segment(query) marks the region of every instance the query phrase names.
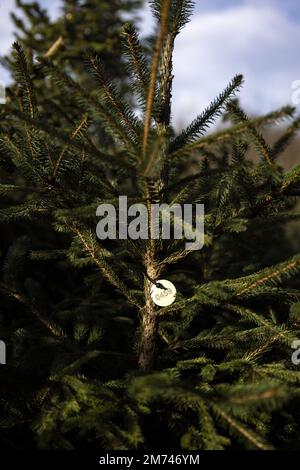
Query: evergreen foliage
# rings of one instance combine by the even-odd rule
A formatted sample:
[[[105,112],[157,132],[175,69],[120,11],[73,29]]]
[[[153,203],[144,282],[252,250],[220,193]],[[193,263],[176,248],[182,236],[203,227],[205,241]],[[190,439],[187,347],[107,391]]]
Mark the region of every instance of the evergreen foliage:
[[[123,18],[129,15],[135,18],[137,10],[141,5],[141,0],[90,0],[86,1],[78,0],[63,0],[57,19],[51,19],[46,9],[37,2],[25,2],[21,0],[16,0],[16,9],[11,14],[15,29],[16,40],[27,53],[28,65],[31,77],[35,83],[36,96],[38,107],[44,111],[40,117],[47,125],[51,122],[58,128],[70,125],[76,118],[76,113],[67,95],[62,95],[57,88],[57,84],[49,80],[37,60],[39,56],[50,59],[61,69],[73,77],[86,89],[93,91],[93,84],[91,75],[88,71],[85,63],[85,59],[88,49],[90,55],[100,54],[105,63],[106,67],[118,83],[123,93],[127,91],[128,74],[122,58],[123,50],[122,42],[120,33],[124,22]],[[11,56],[7,56],[0,60],[9,71],[17,83],[18,75]],[[9,107],[14,105],[14,100],[9,101],[15,90],[10,87],[7,91]],[[5,109],[1,109],[1,114],[5,114]],[[4,125],[2,120],[0,126]]]
[[[284,224],[299,217],[294,204],[300,190],[300,166],[285,173],[276,159],[296,133],[300,121],[289,106],[264,117],[249,119],[234,99],[244,79],[238,74],[209,106],[180,135],[175,135],[171,122],[172,56],[176,36],[189,19],[194,2],[186,0],[154,0],[150,3],[159,24],[151,61],[145,56],[134,27],[126,24],[123,31],[125,55],[132,78],[132,91],[141,104],[142,118],[124,99],[117,82],[111,82],[105,69],[106,61],[93,54],[85,59],[84,71],[94,77],[94,89],[89,90],[48,57],[39,56],[39,67],[73,109],[74,120],[61,128],[45,123],[43,107],[38,107],[30,60],[19,43],[14,44],[14,67],[18,85],[12,106],[6,116],[6,129],[1,134],[2,165],[12,171],[14,181],[7,175],[0,185],[1,201],[0,220],[8,235],[17,239],[2,256],[0,333],[8,348],[8,364],[1,367],[0,425],[2,443],[12,448],[117,449],[299,449],[299,368],[291,362],[292,343],[300,333],[300,294],[299,285],[300,257],[285,243]],[[127,195],[131,202],[201,203],[205,205],[205,246],[201,251],[189,252],[184,249],[184,240],[112,241],[99,242],[95,234],[97,206],[103,202],[117,203],[118,195]],[[163,277],[173,281],[179,292],[176,302],[169,307],[156,308],[150,297],[152,282]],[[271,147],[260,132],[264,126],[282,119],[293,120],[284,136]],[[224,130],[205,135],[206,130],[224,111],[233,124]],[[100,124],[113,143],[101,145],[95,131]],[[248,150],[253,147],[257,150],[258,161],[249,160]],[[61,120],[58,108],[54,119]]]
[[[16,0],[16,10],[11,14],[16,30],[16,40],[30,53],[30,57],[42,56],[50,58],[66,70],[71,71],[87,86],[91,85],[90,75],[86,73],[86,68],[84,62],[84,55],[87,48],[94,54],[100,54],[109,70],[115,77],[120,79],[124,78],[124,68],[120,58],[122,51],[122,45],[119,33],[123,25],[125,15],[134,15],[141,4],[140,0],[103,0],[99,2],[95,0],[62,0],[61,12],[55,20],[51,19],[46,9],[36,2],[25,2],[21,0]],[[6,57],[6,63],[14,70],[10,57]]]

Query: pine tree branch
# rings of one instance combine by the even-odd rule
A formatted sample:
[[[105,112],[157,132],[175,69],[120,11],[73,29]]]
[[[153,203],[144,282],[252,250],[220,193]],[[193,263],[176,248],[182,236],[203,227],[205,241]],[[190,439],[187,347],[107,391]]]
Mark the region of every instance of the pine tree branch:
[[[85,114],[81,119],[80,123],[76,126],[76,128],[72,133],[70,136],[71,141],[75,139],[78,134],[80,134],[83,128],[86,127],[88,120],[88,116]],[[66,145],[63,149],[55,165],[53,173],[53,177],[56,178],[57,174],[61,165],[67,149],[68,149],[68,145]]]
[[[285,106],[264,116],[255,117],[246,122],[236,124],[227,129],[211,133],[211,134],[193,142],[185,146],[184,149],[180,149],[180,148],[171,154],[172,160],[178,159],[180,157],[190,156],[193,151],[201,150],[211,146],[214,147],[224,143],[230,142],[230,140],[236,137],[242,136],[248,132],[248,126],[249,124],[257,128],[262,128],[268,125],[276,123],[293,116],[295,109],[289,106]]]
[[[113,107],[115,111],[122,121],[126,126],[128,130],[134,139],[138,139],[138,131],[136,119],[133,114],[129,109],[127,105],[123,103],[117,92],[112,84],[106,77],[102,65],[96,57],[89,59],[92,70],[100,85],[104,92],[106,99],[110,102]]]
[[[255,146],[264,159],[265,159],[269,166],[273,166],[273,159],[272,150],[265,140],[261,133],[257,131],[257,129],[250,123],[248,118],[244,112],[233,102],[227,105],[228,111],[239,121],[237,122],[247,123],[247,127],[249,134],[253,137]]]
[[[65,339],[65,335],[51,322],[42,315],[39,311],[25,295],[15,290],[10,287],[4,282],[0,281],[0,288],[7,292],[9,295],[19,302],[25,305],[29,310],[43,325],[55,338],[61,339]]]
[[[211,104],[204,112],[200,115],[178,136],[171,142],[169,152],[169,159],[173,156],[175,152],[179,150],[184,151],[186,145],[190,143],[202,134],[221,114],[226,104],[234,95],[239,89],[243,83],[243,75],[236,75],[223,92]]]
[[[276,141],[272,148],[273,159],[277,157],[278,155],[282,154],[292,141],[297,135],[298,132],[300,127],[300,118],[296,118],[292,123],[285,131],[283,135]]]
[[[213,404],[213,409],[216,411],[217,415],[221,417],[228,425],[229,427],[233,429],[241,435],[242,437],[256,448],[260,450],[271,450],[272,448],[259,440],[249,431],[236,420],[232,417],[227,414],[220,406],[214,405]]]
[[[55,66],[51,61],[41,58],[40,59],[41,63],[45,66],[46,69],[61,88],[68,90],[84,112],[86,112],[86,106],[100,118],[104,124],[107,132],[111,135],[114,140],[118,139],[123,144],[125,149],[135,158],[137,154],[137,148],[136,144],[128,134],[119,120],[96,99],[88,94],[85,90],[68,75]],[[124,161],[124,165],[129,162]]]
[[[129,23],[125,25],[123,35],[124,36],[130,62],[132,65],[132,69],[136,78],[137,82],[137,90],[140,96],[144,103],[146,103],[147,97],[149,78],[150,74],[148,69],[148,65],[145,58],[140,45],[137,32],[132,24]]]
[[[266,284],[273,280],[277,280],[281,278],[285,274],[295,271],[295,269],[300,269],[300,258],[296,258],[287,264],[285,263],[280,267],[269,274],[255,281],[246,287],[238,291],[234,296],[238,298],[262,285]]]
[[[248,320],[260,326],[262,326],[273,335],[277,337],[277,341],[281,341],[285,344],[291,344],[291,334],[287,329],[283,329],[279,328],[275,325],[269,321],[265,319],[262,315],[258,314],[249,308],[229,303],[224,304],[224,308],[235,313]]]
[[[31,126],[35,129],[40,130],[51,138],[54,138],[63,143],[67,145],[66,146],[77,150],[84,151],[89,155],[94,157],[96,156],[100,158],[103,162],[108,163],[106,162],[120,163],[120,160],[114,154],[110,153],[105,153],[100,150],[90,141],[86,135],[83,136],[86,141],[86,143],[78,140],[70,139],[70,136],[63,132],[53,127],[49,124],[46,124],[40,120],[33,120],[28,118],[22,113],[14,110],[12,117],[7,117],[7,121],[12,123],[16,121],[16,116],[19,122],[23,122],[26,124]],[[132,165],[127,161],[123,159],[122,164],[128,168],[132,168]],[[31,165],[32,169],[34,167]]]
[[[16,66],[17,66],[18,77],[22,86],[23,91],[24,95],[22,98],[24,103],[26,103],[26,109],[29,113],[29,116],[33,119],[36,114],[35,107],[36,109],[36,102],[34,93],[33,88],[33,83],[29,72],[27,60],[25,56],[24,52],[21,46],[18,42],[14,42],[13,48],[16,52],[17,58],[17,62]]]
[[[75,225],[77,224],[69,225],[70,230],[74,232],[80,240],[82,245],[94,262],[99,268],[101,272],[107,280],[119,290],[126,297],[129,302],[139,308],[141,308],[140,304],[134,295],[132,295],[129,289],[103,258],[99,259],[95,250],[93,243],[88,242],[82,231]],[[89,237],[91,241],[91,233]]]
[[[250,352],[247,352],[244,356],[245,359],[250,361],[256,359],[269,350],[272,345],[276,344],[276,342],[280,341],[282,337],[282,333],[281,332],[273,336],[268,340],[261,346]]]

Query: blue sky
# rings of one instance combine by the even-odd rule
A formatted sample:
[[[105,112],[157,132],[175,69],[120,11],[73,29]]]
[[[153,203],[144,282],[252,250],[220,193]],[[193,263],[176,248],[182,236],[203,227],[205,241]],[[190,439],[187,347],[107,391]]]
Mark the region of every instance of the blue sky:
[[[244,73],[245,83],[240,95],[242,104],[250,113],[264,113],[285,104],[291,104],[292,83],[300,78],[300,0],[197,0],[195,11],[192,20],[177,39],[174,67],[175,72],[173,113],[175,123],[179,126],[184,125],[207,105],[225,86],[236,73]],[[14,7],[14,0],[0,0],[0,54],[8,50],[12,40],[12,26],[9,20],[9,13]],[[149,10],[145,8],[142,15],[141,30],[145,33],[151,31],[153,26]],[[49,7],[51,15],[55,16],[59,9],[60,0],[39,0],[43,5]],[[0,79],[7,80],[7,75],[0,68]]]

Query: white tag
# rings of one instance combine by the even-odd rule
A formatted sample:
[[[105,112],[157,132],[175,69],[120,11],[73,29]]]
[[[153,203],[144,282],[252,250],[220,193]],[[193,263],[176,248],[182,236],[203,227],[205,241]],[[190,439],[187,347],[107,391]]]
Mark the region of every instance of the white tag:
[[[157,283],[162,285],[166,288],[164,289],[160,288],[155,285],[154,284],[151,288],[151,297],[154,303],[159,306],[163,307],[171,305],[175,300],[176,296],[176,289],[174,285],[170,281],[166,280],[158,280]]]

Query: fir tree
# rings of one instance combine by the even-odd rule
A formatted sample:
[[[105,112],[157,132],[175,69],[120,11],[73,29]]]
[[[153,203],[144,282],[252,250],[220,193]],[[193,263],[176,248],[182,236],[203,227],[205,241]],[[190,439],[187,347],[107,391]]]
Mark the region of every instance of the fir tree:
[[[69,125],[72,119],[76,119],[76,114],[70,101],[67,96],[62,96],[56,86],[47,77],[36,60],[38,56],[49,58],[59,67],[74,77],[83,87],[92,91],[91,75],[86,73],[85,58],[88,50],[91,55],[100,54],[105,62],[110,74],[115,77],[121,87],[124,94],[127,90],[128,75],[122,59],[122,43],[120,34],[124,15],[135,18],[138,9],[141,5],[141,0],[104,0],[100,2],[96,0],[83,1],[79,0],[66,0],[62,1],[60,12],[55,20],[51,19],[47,10],[37,2],[25,2],[21,0],[16,0],[16,10],[11,13],[17,42],[27,51],[30,74],[35,83],[35,87],[38,107],[43,107],[43,117],[46,122],[53,121],[57,127]],[[15,70],[10,56],[3,57],[1,61],[17,82],[18,78],[14,76]],[[7,92],[9,102],[11,93],[15,92],[9,88]],[[2,114],[6,111],[1,109]]]
[[[122,46],[119,33],[123,24],[123,17],[136,14],[138,8],[142,3],[138,0],[131,1],[125,0],[103,0],[99,2],[95,0],[82,1],[78,0],[62,0],[61,11],[57,19],[52,20],[47,11],[36,2],[25,2],[21,0],[16,0],[16,11],[11,13],[14,24],[16,40],[29,52],[32,57],[41,56],[49,57],[59,65],[75,74],[77,79],[87,86],[90,82],[84,63],[84,54],[87,49],[93,54],[100,54],[105,62],[107,67],[117,80],[124,78],[124,68],[121,60],[122,52]],[[8,65],[12,65],[9,56],[6,60]]]
[[[58,129],[44,123],[42,112],[36,105],[35,86],[26,56],[21,46],[16,42],[14,63],[20,90],[15,99],[20,109],[5,116],[12,131],[1,136],[2,152],[20,177],[21,185],[4,182],[0,186],[4,208],[0,211],[1,223],[31,228],[10,247],[3,260],[3,276],[0,287],[6,297],[2,302],[1,338],[8,343],[8,365],[0,369],[3,388],[0,401],[3,443],[16,447],[65,448],[81,448],[112,449],[180,448],[185,449],[241,449],[300,448],[295,438],[299,430],[299,369],[291,361],[291,346],[299,333],[300,316],[298,275],[300,268],[300,254],[294,254],[284,260],[285,251],[276,254],[278,262],[259,255],[262,240],[265,246],[277,240],[268,234],[281,229],[283,222],[299,218],[293,204],[300,192],[300,167],[284,172],[276,160],[299,127],[299,118],[294,118],[294,110],[287,107],[261,118],[249,119],[233,98],[243,84],[243,76],[237,75],[210,105],[180,135],[175,135],[171,124],[172,56],[176,37],[191,15],[193,2],[186,0],[153,0],[151,4],[159,25],[151,61],[145,57],[134,26],[127,24],[123,31],[127,62],[132,74],[132,88],[140,103],[142,118],[123,99],[116,83],[109,79],[102,59],[92,54],[85,62],[94,78],[96,93],[88,90],[48,58],[40,57],[40,66],[63,96],[66,90],[77,117],[70,128]],[[127,195],[131,202],[144,202],[149,209],[153,202],[203,203],[205,207],[205,245],[201,251],[187,251],[183,240],[122,240],[99,242],[95,233],[97,206],[103,202],[117,204],[119,195]],[[176,302],[169,307],[157,308],[151,298],[150,289],[162,276],[174,282],[179,292]],[[283,137],[272,146],[265,141],[261,127],[284,118],[293,120]],[[233,125],[222,131],[205,135],[208,128],[225,110]],[[100,122],[114,143],[113,148],[102,147],[92,132]],[[259,158],[256,163],[248,159],[249,146],[256,149]],[[42,229],[39,245],[29,236]],[[23,200],[18,205],[10,202],[20,194]]]

